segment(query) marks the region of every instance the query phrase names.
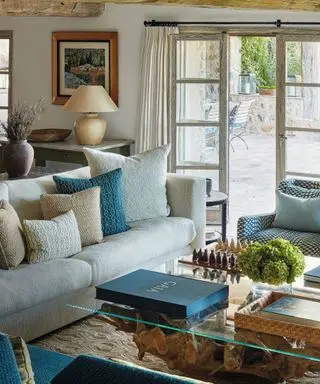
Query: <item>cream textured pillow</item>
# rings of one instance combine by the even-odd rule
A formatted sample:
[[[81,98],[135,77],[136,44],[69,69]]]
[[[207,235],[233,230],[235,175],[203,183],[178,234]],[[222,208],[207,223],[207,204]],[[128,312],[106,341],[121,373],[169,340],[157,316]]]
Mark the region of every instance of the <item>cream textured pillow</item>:
[[[14,268],[18,266],[23,260],[25,256],[25,246],[22,228],[20,220],[15,210],[8,202],[4,200],[0,200],[0,269],[5,269]]]
[[[171,146],[167,145],[130,157],[125,157],[117,154],[109,153],[87,148],[83,149],[89,165],[92,177],[111,171],[118,168],[122,168],[123,174],[123,191],[122,195],[126,220],[129,222],[169,215],[170,209],[167,203],[166,186],[167,159]]]
[[[40,201],[43,214],[45,220],[49,220],[61,214],[72,210],[76,218],[80,234],[82,247],[98,243],[102,241],[103,237],[101,221],[100,200],[100,187],[95,187],[78,192],[70,195],[58,194],[51,194],[41,195]]]
[[[80,235],[76,219],[72,210],[51,220],[24,220],[23,224],[27,245],[27,259],[29,263],[37,263],[59,258],[65,258],[81,252],[81,242]]]

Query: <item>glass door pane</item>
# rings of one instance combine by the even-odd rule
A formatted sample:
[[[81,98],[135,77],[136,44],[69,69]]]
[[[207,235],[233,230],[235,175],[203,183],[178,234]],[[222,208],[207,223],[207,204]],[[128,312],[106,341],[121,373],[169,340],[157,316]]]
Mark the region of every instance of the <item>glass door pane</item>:
[[[298,36],[288,36],[284,38],[285,64],[284,83],[283,81],[285,104],[284,129],[283,142],[281,147],[283,152],[285,177],[320,177],[320,170],[319,166],[320,156],[319,148],[320,140],[320,72],[319,68],[320,56],[320,36],[319,41],[315,41],[318,37]]]
[[[211,179],[212,183],[212,190],[220,190],[226,193],[228,188],[226,175],[227,169],[227,156],[225,149],[226,145],[223,141],[226,137],[226,119],[223,115],[223,105],[227,106],[227,97],[222,101],[223,89],[221,79],[223,73],[226,80],[227,66],[222,67],[223,57],[223,43],[221,34],[206,36],[196,38],[186,35],[180,35],[176,41],[175,51],[176,67],[173,89],[175,101],[173,123],[175,130],[175,147],[174,151],[175,163],[173,167],[176,172]],[[213,216],[220,222],[219,208],[209,212],[208,221],[212,221]],[[224,84],[224,89],[228,88]]]

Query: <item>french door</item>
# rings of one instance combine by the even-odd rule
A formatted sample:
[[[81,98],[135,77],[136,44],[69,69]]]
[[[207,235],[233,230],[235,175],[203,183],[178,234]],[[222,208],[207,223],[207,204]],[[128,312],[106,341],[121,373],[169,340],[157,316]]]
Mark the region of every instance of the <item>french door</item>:
[[[173,57],[174,58],[172,87],[173,103],[172,116],[173,148],[171,169],[175,172],[210,178],[212,182],[212,188],[228,193],[228,135],[227,127],[228,105],[228,83],[227,79],[228,57],[228,35],[219,33],[211,35],[179,35],[175,37]]]
[[[278,73],[277,80],[277,127],[278,131],[277,154],[278,171],[277,176],[277,182],[287,177],[310,178],[320,179],[320,53],[320,35],[279,35],[277,41],[277,69]]]

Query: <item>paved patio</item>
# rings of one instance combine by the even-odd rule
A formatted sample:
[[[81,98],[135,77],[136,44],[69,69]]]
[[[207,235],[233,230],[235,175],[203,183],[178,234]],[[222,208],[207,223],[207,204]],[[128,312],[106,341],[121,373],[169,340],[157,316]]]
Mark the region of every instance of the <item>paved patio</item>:
[[[249,135],[244,137],[249,147],[248,151],[241,141],[233,141],[234,151],[230,150],[230,170],[229,213],[228,236],[235,237],[238,218],[243,215],[261,213],[272,212],[275,208],[275,171],[276,167],[275,154],[275,135],[259,134],[261,135]]]
[[[228,237],[236,237],[236,229],[238,218],[243,215],[272,212],[275,208],[275,191],[276,147],[274,134],[253,134],[244,136],[249,148],[248,151],[241,141],[233,141],[235,151],[230,150],[230,174],[229,211]],[[288,137],[287,144],[288,151],[287,156],[288,169],[292,171],[320,173],[320,135],[316,134],[311,134],[299,133]]]

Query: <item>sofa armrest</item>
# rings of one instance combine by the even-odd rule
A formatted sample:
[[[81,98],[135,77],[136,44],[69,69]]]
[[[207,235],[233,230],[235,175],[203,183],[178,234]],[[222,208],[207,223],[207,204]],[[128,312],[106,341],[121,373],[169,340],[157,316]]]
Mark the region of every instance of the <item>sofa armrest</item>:
[[[166,186],[167,188],[167,196],[168,202],[171,208],[171,216],[178,217],[183,217],[190,218],[194,223],[197,235],[191,244],[195,248],[205,247],[206,206],[206,201],[205,197],[206,183],[205,178],[195,177],[183,175],[172,174],[168,174]]]
[[[275,218],[275,213],[270,214],[266,214],[247,216],[240,217],[237,224],[237,239],[242,242],[249,239],[251,235],[252,235],[260,231],[271,227],[271,225]]]

